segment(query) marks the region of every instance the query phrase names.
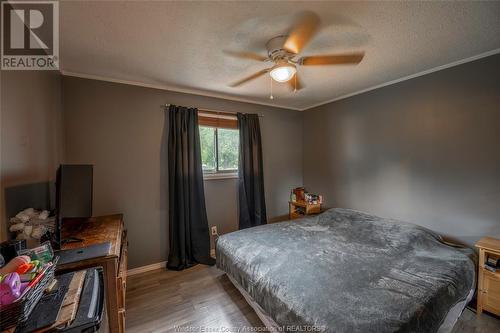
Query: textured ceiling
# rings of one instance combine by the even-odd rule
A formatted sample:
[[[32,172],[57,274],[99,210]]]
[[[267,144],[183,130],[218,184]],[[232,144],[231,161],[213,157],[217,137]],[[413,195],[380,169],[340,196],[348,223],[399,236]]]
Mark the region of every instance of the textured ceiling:
[[[62,73],[72,73],[167,87],[178,90],[238,99],[297,109],[303,109],[371,87],[500,48],[500,2],[250,2],[139,2],[117,1],[104,2],[66,1],[61,3],[60,24],[61,38],[60,45]],[[296,14],[303,10],[312,10],[321,17],[322,29],[305,49],[302,55],[336,53],[364,50],[367,54],[358,66],[324,66],[299,68],[299,73],[306,87],[297,93],[290,92],[284,84],[274,84],[274,100],[269,99],[270,79],[267,75],[241,87],[232,88],[227,85],[270,64],[232,58],[224,54],[222,50],[249,50],[265,55],[265,42],[276,35],[286,34]]]

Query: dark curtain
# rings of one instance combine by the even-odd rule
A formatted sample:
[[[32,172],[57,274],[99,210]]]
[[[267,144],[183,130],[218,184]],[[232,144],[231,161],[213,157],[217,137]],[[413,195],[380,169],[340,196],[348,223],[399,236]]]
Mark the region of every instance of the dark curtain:
[[[257,114],[245,114],[237,113],[240,140],[239,161],[239,228],[242,229],[260,225],[267,223],[266,210],[264,191],[263,164],[259,118]]]
[[[168,110],[169,132],[168,137],[169,221],[169,230],[170,250],[166,268],[174,270],[182,270],[198,263],[207,264],[213,264],[214,260],[210,257],[210,242],[205,204],[201,156],[197,109],[170,105]]]

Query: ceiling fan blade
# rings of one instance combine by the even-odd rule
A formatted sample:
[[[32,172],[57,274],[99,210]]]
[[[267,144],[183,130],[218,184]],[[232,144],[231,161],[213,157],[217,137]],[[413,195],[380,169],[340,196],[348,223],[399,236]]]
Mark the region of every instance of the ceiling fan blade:
[[[360,63],[364,56],[364,53],[351,53],[353,54],[333,55],[307,56],[300,58],[298,62],[302,65],[308,66],[321,65],[327,65],[350,64],[356,64]]]
[[[240,51],[224,50],[223,52],[228,55],[238,58],[255,60],[260,61],[264,61],[268,59],[268,57],[264,56],[251,52],[244,51]]]
[[[247,77],[236,82],[231,84],[230,87],[236,87],[241,85],[247,82],[257,78],[269,72],[269,69],[264,69]]]
[[[287,82],[288,86],[293,90],[291,91],[296,91],[300,90],[304,88],[304,86],[298,76],[298,73],[297,73],[288,81]]]
[[[304,47],[312,38],[316,32],[319,27],[320,23],[320,19],[315,13],[308,11],[301,13],[298,19],[289,34],[289,36],[285,42],[284,48],[290,52],[297,54],[301,52]]]

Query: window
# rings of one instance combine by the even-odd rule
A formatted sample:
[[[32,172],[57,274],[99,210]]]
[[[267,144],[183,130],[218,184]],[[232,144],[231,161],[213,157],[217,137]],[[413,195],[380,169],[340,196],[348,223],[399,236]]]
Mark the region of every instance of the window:
[[[209,177],[214,177],[235,176],[238,171],[239,145],[239,132],[236,127],[236,120],[233,115],[222,119],[220,115],[215,116],[213,115],[206,116],[205,112],[199,115],[199,129],[201,148],[202,166],[204,174]]]

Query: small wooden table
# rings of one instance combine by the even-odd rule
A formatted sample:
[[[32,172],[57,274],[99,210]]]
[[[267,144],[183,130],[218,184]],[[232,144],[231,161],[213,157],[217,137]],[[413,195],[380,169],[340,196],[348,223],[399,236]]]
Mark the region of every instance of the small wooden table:
[[[485,237],[477,242],[475,246],[479,249],[478,288],[477,313],[479,316],[483,310],[490,312],[497,315],[500,315],[500,270],[496,272],[491,272],[484,267],[488,256],[492,256],[500,258],[500,240],[490,237]]]
[[[306,215],[317,214],[321,212],[321,204],[310,204],[305,201],[289,201],[289,218],[290,220],[304,217]]]
[[[107,216],[95,217],[85,220],[64,221],[62,232],[62,239],[73,237],[82,239],[82,242],[66,243],[62,248],[63,250],[79,248],[95,244],[111,242],[109,253],[105,256],[93,258],[73,263],[57,266],[57,272],[65,272],[100,266],[103,268],[104,276],[107,311],[109,319],[109,324],[110,332],[125,332],[125,298],[126,282],[127,260],[127,240],[123,222],[123,216],[120,214]]]

